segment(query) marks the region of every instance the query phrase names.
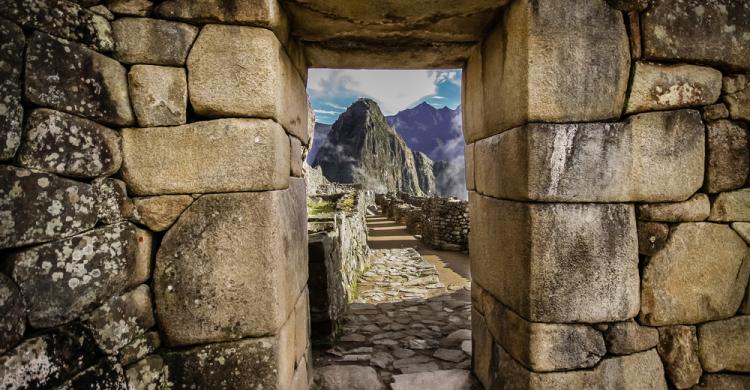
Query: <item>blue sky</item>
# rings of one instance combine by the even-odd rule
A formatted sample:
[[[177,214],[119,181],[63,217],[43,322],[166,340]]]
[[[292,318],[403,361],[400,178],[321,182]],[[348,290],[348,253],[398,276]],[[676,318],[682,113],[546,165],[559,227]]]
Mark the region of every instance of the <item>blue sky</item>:
[[[460,103],[461,70],[374,70],[310,69],[308,80],[308,93],[318,122],[332,124],[338,117],[352,102],[361,97],[369,97],[376,101],[385,115],[392,115],[425,101],[439,108],[446,106],[455,109]]]

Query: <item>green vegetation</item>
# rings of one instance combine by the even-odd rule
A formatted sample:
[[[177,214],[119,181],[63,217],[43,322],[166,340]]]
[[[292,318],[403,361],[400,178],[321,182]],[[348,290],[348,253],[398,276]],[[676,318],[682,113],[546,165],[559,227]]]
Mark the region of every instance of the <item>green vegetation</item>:
[[[322,199],[318,199],[308,198],[307,201],[308,216],[316,216],[329,213],[333,213],[335,210],[334,204],[328,201]]]

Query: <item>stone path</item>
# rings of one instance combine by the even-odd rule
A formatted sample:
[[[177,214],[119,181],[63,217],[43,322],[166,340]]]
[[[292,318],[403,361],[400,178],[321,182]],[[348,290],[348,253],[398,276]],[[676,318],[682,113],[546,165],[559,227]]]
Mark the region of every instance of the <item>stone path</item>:
[[[371,268],[359,278],[358,299],[350,305],[344,332],[335,346],[324,351],[315,351],[315,368],[324,375],[341,375],[342,367],[331,367],[321,370],[325,366],[364,366],[373,368],[382,382],[394,389],[425,388],[432,390],[449,389],[471,389],[473,380],[468,372],[471,362],[471,306],[468,282],[446,286],[441,280],[435,265],[427,261],[413,248],[397,249],[373,249],[370,254]],[[365,380],[361,371],[357,371],[359,377]]]

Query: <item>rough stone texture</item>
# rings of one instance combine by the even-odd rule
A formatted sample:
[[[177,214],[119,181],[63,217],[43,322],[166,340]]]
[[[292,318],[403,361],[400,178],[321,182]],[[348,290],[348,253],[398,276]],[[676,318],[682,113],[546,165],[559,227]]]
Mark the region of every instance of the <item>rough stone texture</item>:
[[[669,227],[667,224],[651,222],[644,222],[638,221],[637,225],[638,241],[639,253],[644,255],[651,256],[661,250],[666,244],[669,234]]]
[[[127,366],[138,361],[139,360],[156,351],[161,346],[161,342],[158,331],[150,331],[141,336],[135,338],[132,342],[120,349],[119,354],[119,361],[123,366]]]
[[[746,22],[750,17],[750,8],[746,2],[730,0],[719,0],[708,2],[697,0],[657,0],[651,8],[641,16],[644,54],[647,59],[707,63],[713,63],[733,68],[750,69],[750,25]]]
[[[62,112],[46,109],[37,109],[32,112],[26,122],[26,134],[17,155],[18,164],[25,167],[72,177],[89,178],[111,175],[119,170],[122,159],[120,148],[120,137],[118,133],[95,122]]]
[[[485,389],[490,387],[492,380],[494,365],[492,359],[494,342],[488,329],[484,316],[472,308],[471,318],[472,324],[472,362],[473,372]]]
[[[670,380],[678,389],[684,389],[689,388],[698,383],[702,372],[701,364],[698,357],[698,343],[695,327],[678,325],[676,326],[662,327],[658,329],[659,339],[657,350],[661,358],[665,365],[665,369]]]
[[[431,389],[471,390],[472,386],[471,373],[467,370],[441,370],[435,371],[410,374],[395,375],[393,378],[394,381],[390,387],[394,390]]]
[[[748,376],[721,374],[707,374],[702,377],[700,384],[694,387],[695,390],[745,390],[750,389],[750,377]]]
[[[155,11],[156,15],[169,19],[174,19],[192,22],[247,25],[265,28],[274,31],[280,41],[286,43],[289,34],[287,17],[277,0],[209,0],[198,2],[190,0],[167,0],[160,3]]]
[[[462,75],[462,86],[461,90],[462,98],[462,129],[465,141],[468,144],[473,142],[483,137],[486,132],[485,128],[484,101],[483,75],[482,70],[483,63],[481,47],[477,46],[471,53],[463,68]]]
[[[635,317],[639,308],[639,284],[636,228],[634,206],[623,204],[532,204],[493,199],[470,192],[471,221],[470,252],[473,256],[471,273],[476,281],[501,302],[529,321],[562,323],[575,322],[591,323],[620,321]]]
[[[101,4],[100,4],[89,7],[88,9],[92,12],[103,17],[109,21],[113,21],[115,19],[115,15],[105,6]]]
[[[667,385],[662,364],[656,351],[652,350],[625,356],[605,359],[592,370],[586,370],[552,373],[535,373],[527,370],[510,357],[502,348],[497,347],[497,351],[499,363],[497,369],[497,381],[503,389],[522,389],[535,390],[558,389],[608,389],[667,390]]]
[[[296,301],[294,312],[294,358],[295,362],[299,362],[308,350],[310,345],[310,312],[309,293],[306,288]]]
[[[4,355],[0,356],[0,388],[7,389],[30,389],[53,388],[71,377],[77,372],[95,363],[98,357],[95,344],[87,334],[82,327],[73,325],[60,328],[40,336],[28,339]]]
[[[128,75],[130,92],[133,108],[140,127],[158,126],[169,126],[185,124],[187,113],[187,84],[185,70],[181,68],[176,68],[147,65],[134,65]]]
[[[741,222],[750,222],[750,189],[743,189],[734,191],[721,193],[717,196],[712,205],[709,221],[730,222],[740,221]]]
[[[303,168],[303,161],[304,161],[302,144],[300,140],[295,137],[290,136],[290,154],[291,160],[290,164],[291,168],[291,175],[297,177],[301,177],[304,175]]]
[[[619,10],[627,12],[636,11],[642,11],[649,7],[651,3],[651,0],[606,0],[609,5]]]
[[[53,35],[88,45],[99,51],[112,51],[116,45],[109,22],[105,18],[90,11],[71,1],[59,0],[5,0],[0,8],[0,14],[28,28],[32,28]]]
[[[267,338],[249,339],[239,341],[205,345],[164,355],[164,362],[168,369],[168,381],[172,384],[171,388],[175,390],[185,389],[206,388],[225,390],[244,388],[267,389],[283,389],[288,388],[285,382],[291,379],[291,367],[284,367],[287,356],[283,356],[286,346],[283,339],[278,337],[265,337]],[[288,378],[284,378],[284,374],[289,374]]]
[[[129,390],[145,390],[168,389],[169,385],[167,380],[168,372],[161,357],[157,355],[153,355],[145,358],[128,368],[126,374]]]
[[[167,230],[177,219],[188,206],[193,203],[194,199],[189,195],[166,195],[164,196],[159,196],[134,199],[134,205],[137,211],[133,221],[145,225],[152,231],[159,232]]]
[[[260,336],[275,333],[292,310],[307,280],[307,253],[306,216],[299,206],[305,203],[304,180],[293,178],[289,190],[251,193],[204,195],[193,203],[166,235],[157,255],[154,288],[158,318],[168,345],[172,346],[234,339],[250,336]]]
[[[336,365],[317,368],[315,373],[317,386],[322,390],[382,390],[386,388],[379,379],[377,374],[373,368],[368,367]]]
[[[729,111],[724,103],[718,103],[707,106],[703,108],[703,117],[705,121],[714,121],[720,119],[724,119],[729,118]]]
[[[184,65],[191,47],[199,31],[196,27],[183,23],[144,18],[122,18],[113,22],[112,26],[117,45],[114,57],[121,62],[129,64],[145,64],[175,66],[180,66]]]
[[[699,112],[691,110],[647,113],[631,116],[623,123],[545,124],[529,124],[477,142],[475,148],[476,179],[478,191],[498,198],[552,202],[626,202],[637,201],[658,202],[683,201],[695,193],[703,184],[705,131]]]
[[[106,224],[113,224],[131,218],[135,209],[131,200],[127,195],[126,184],[121,180],[109,178],[99,178],[92,181],[92,186],[96,200],[96,205],[97,215],[100,221]]]
[[[736,93],[742,90],[747,86],[750,81],[750,75],[740,74],[732,74],[724,76],[722,84],[722,92],[727,95]]]
[[[576,0],[564,2],[544,2],[523,0],[512,2],[506,9],[496,28],[485,38],[482,56],[483,63],[484,107],[487,132],[479,139],[531,122],[588,122],[619,117],[624,103],[630,65],[629,42],[621,12],[610,7],[603,1]]]
[[[707,128],[706,179],[703,188],[710,193],[714,193],[732,190],[742,187],[745,183],[750,171],[750,150],[747,130],[738,123],[725,120],[721,120],[708,124]]]
[[[44,242],[73,235],[92,228],[98,222],[95,207],[96,202],[92,187],[87,184],[60,178],[54,175],[10,166],[0,166],[0,248],[10,248]]]
[[[29,323],[36,328],[52,327],[75,319],[103,303],[108,298],[119,293],[127,287],[137,257],[141,255],[135,227],[126,222],[92,230],[84,234],[23,250],[12,254],[9,259],[13,269],[13,278],[18,284],[27,303]]]
[[[727,318],[735,314],[741,302],[750,273],[750,251],[744,241],[727,225],[707,223],[684,223],[674,227],[664,249],[651,257],[643,272],[640,321],[645,324],[659,326],[664,325],[691,324]]]
[[[708,372],[726,371],[743,372],[750,372],[750,337],[750,316],[739,316],[726,320],[712,322],[700,325],[698,329],[698,339],[700,359],[704,369]]]
[[[488,327],[493,337],[506,351],[527,368],[536,372],[560,371],[592,367],[597,364],[606,353],[605,343],[601,333],[589,326],[576,324],[570,325],[528,322],[517,315],[489,295],[485,295],[484,304],[484,312]]]
[[[154,8],[153,2],[147,0],[107,0],[107,8],[112,12],[119,15],[138,16],[148,16]]]
[[[747,87],[743,90],[729,95],[724,98],[727,104],[731,118],[737,120],[742,120],[750,122],[750,87]]]
[[[474,144],[470,144],[465,146],[464,151],[465,167],[466,185],[467,190],[475,190],[476,186],[475,181],[474,156]]]
[[[305,87],[299,74],[290,60],[281,44],[271,31],[261,28],[234,26],[209,25],[204,27],[190,53],[187,63],[190,100],[193,108],[197,114],[211,116],[232,116],[272,118],[278,121],[287,131],[307,144],[307,101]],[[242,52],[243,56],[236,56],[237,52]]]
[[[129,268],[127,288],[131,288],[147,282],[151,278],[152,262],[152,252],[154,249],[154,242],[152,234],[148,231],[135,227],[135,240],[138,244],[137,251],[132,263]]]
[[[289,140],[280,125],[271,120],[253,119],[223,119],[189,124],[177,127],[157,128],[130,128],[122,130],[123,144],[123,157],[122,174],[130,192],[139,195],[149,195],[270,190],[281,189],[288,187],[290,168]]]
[[[128,96],[126,69],[118,62],[76,43],[68,42],[36,31],[29,40],[26,57],[25,84],[25,97],[32,103],[81,116],[110,125],[123,126],[131,124],[134,119]]]
[[[119,365],[110,363],[105,361],[104,361],[79,373],[74,377],[56,389],[61,390],[96,390],[100,389],[115,390],[126,390],[128,389],[125,377],[122,372],[124,370]]]
[[[612,323],[604,333],[604,339],[609,353],[616,355],[627,355],[648,350],[656,346],[659,341],[658,329],[639,325],[634,319],[629,321]]]
[[[708,105],[717,101],[721,93],[722,83],[722,75],[720,71],[706,67],[691,65],[665,65],[642,62],[636,62],[634,66],[634,74],[630,94],[627,101],[626,113],[632,113]]]
[[[86,325],[92,332],[93,336],[101,350],[108,354],[113,355],[128,344],[136,337],[143,334],[155,324],[149,287],[146,285],[142,285],[122,296],[114,297],[91,313],[86,320]]]
[[[0,274],[0,313],[4,313],[0,320],[0,355],[17,344],[23,337],[26,327],[26,308],[19,289],[15,282],[3,274]]]
[[[750,246],[750,223],[746,222],[736,222],[731,224],[731,226]]]
[[[4,19],[0,19],[0,53],[1,57],[0,64],[0,94],[3,98],[0,104],[0,139],[0,160],[6,160],[12,158],[21,140],[22,127],[24,110],[21,102],[22,94],[21,76],[23,71],[23,56],[25,44],[25,37],[20,27]]]
[[[639,220],[664,222],[698,222],[706,220],[709,216],[711,207],[709,197],[705,194],[701,193],[697,193],[687,200],[683,202],[667,203],[659,203],[641,204],[636,207],[637,216]]]

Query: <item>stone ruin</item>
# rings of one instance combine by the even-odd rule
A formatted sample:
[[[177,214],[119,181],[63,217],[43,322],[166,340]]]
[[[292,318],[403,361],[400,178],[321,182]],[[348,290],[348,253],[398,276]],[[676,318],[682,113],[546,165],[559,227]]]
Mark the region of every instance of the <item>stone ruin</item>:
[[[748,388],[750,365],[750,311],[747,284],[750,267],[750,201],[748,135],[750,96],[750,3],[744,0],[508,0],[356,2],[337,0],[0,0],[0,269],[0,388],[47,388],[247,388],[306,389],[310,387],[307,219],[302,157],[312,129],[305,89],[308,67],[355,68],[463,68],[463,108],[473,283],[473,372],[487,389],[606,388]]]

